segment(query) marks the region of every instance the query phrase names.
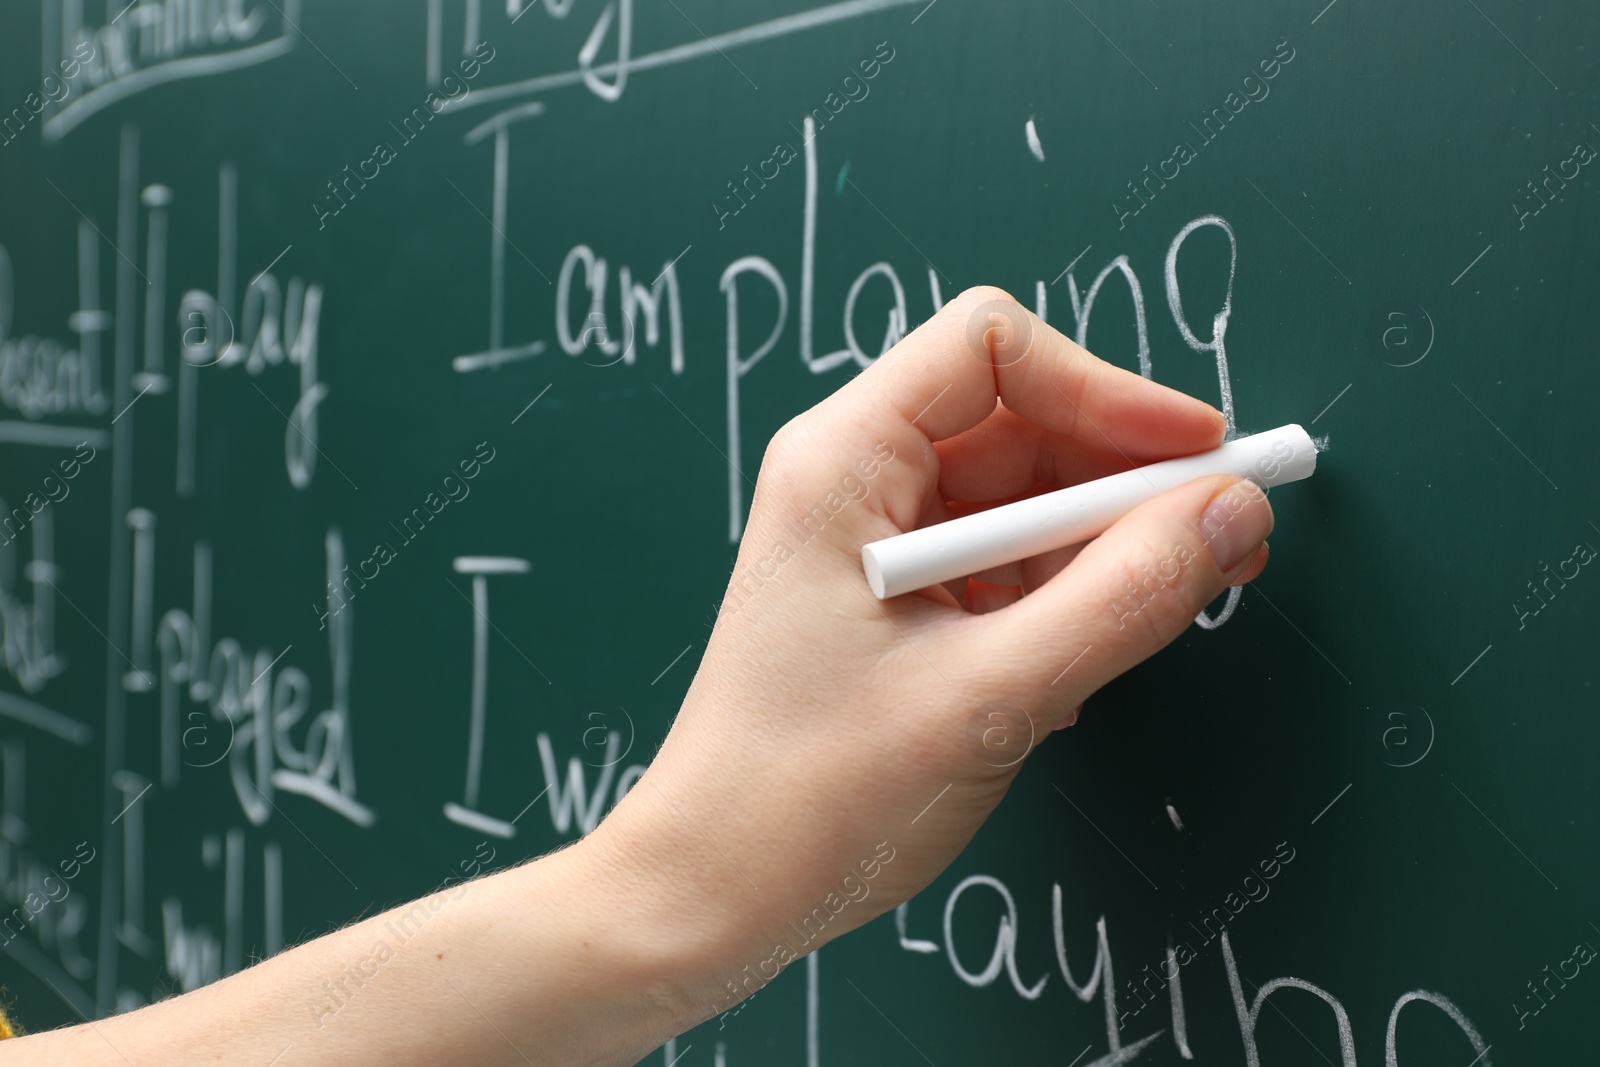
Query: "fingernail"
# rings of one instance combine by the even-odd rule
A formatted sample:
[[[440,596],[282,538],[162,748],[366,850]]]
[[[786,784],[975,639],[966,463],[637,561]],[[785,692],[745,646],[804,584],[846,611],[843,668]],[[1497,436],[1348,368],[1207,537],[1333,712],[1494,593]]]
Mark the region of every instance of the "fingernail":
[[[1264,491],[1251,479],[1241,479],[1216,495],[1204,509],[1198,527],[1220,571],[1231,578],[1233,571],[1249,562],[1273,528],[1274,516]]]
[[[1063,722],[1055,728],[1055,731],[1063,730],[1074,725],[1080,716],[1084,705],[1080,704],[1071,710]]]

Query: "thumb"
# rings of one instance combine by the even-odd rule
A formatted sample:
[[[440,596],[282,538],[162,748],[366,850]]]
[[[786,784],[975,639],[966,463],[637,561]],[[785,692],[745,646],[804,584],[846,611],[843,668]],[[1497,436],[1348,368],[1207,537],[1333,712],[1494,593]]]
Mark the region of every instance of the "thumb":
[[[1212,475],[1180,486],[1138,507],[1089,544],[1044,586],[1006,609],[981,617],[989,632],[982,639],[1000,659],[1021,670],[1050,695],[1039,711],[1041,728],[1051,730],[1090,694],[1170,643],[1183,632],[1201,610],[1250,565],[1273,526],[1273,514],[1264,491],[1252,480]]]

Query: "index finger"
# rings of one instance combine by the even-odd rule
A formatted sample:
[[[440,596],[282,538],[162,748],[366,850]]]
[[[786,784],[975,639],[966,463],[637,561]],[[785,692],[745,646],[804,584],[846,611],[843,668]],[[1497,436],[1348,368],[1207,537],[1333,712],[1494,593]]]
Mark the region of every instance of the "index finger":
[[[1098,452],[1113,449],[1144,458],[1188,454],[1219,445],[1225,428],[1221,414],[1204,402],[1099,360],[1033,314],[1000,288],[981,287],[964,291],[861,374],[785,429],[808,453],[824,441],[830,452],[853,449],[866,454],[882,441],[894,449],[896,462],[884,465],[867,504],[901,531],[914,528],[927,503],[936,495],[940,461],[931,443],[957,436],[989,419],[1002,399],[1007,409],[1061,438]],[[805,493],[826,492],[838,473],[801,462],[785,473],[789,486]]]

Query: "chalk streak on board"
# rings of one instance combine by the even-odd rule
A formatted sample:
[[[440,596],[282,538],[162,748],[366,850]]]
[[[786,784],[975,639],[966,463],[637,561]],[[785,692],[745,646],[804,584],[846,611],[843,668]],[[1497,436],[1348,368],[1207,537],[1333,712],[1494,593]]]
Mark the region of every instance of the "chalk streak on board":
[[[486,369],[494,369],[506,364],[536,357],[544,352],[545,345],[544,341],[536,341],[529,344],[512,348],[500,348],[473,354],[454,357],[452,361],[452,369],[459,373],[466,373]]]
[[[1166,804],[1166,811],[1175,829],[1180,832],[1184,830],[1184,825],[1179,814],[1172,804]]]
[[[1489,818],[1485,812],[1452,781],[1452,786],[1510,845],[1558,892],[1560,888],[1530,859],[1524,851]]]
[[[621,65],[630,74],[667,67],[699,59],[725,51],[856,18],[884,10],[916,4],[923,0],[847,0],[842,2],[750,25],[706,38],[629,58],[624,65],[614,60],[587,68],[587,74],[595,78],[615,77]],[[457,110],[585,83],[586,70],[581,67],[481,90],[461,98]]]
[[[729,56],[720,48],[715,48],[719,55],[755,89],[759,92],[759,87]],[[710,43],[710,37],[672,0],[667,0],[703,39]],[[603,15],[599,26],[604,27],[609,19],[609,8],[608,13]],[[599,28],[595,32],[596,36],[604,36],[604,30]],[[620,92],[620,83],[617,90]]]
[[[232,51],[215,54],[190,56],[171,60],[138,70],[85,93],[58,110],[44,122],[42,132],[46,140],[58,140],[92,114],[122,99],[159,84],[190,78],[197,78],[240,69],[268,61],[292,50],[296,38],[285,29],[277,38]],[[288,10],[298,13],[298,0],[286,0]],[[280,10],[289,26],[294,25],[287,14]]]
[[[1481,258],[1493,247],[1492,242],[1470,262],[1467,266],[1450,284],[1452,287],[1464,277],[1466,273],[1472,269]]]
[[[1124,859],[1155,889],[1159,892],[1159,887],[1114,843],[1082,810],[1056,784],[1052,782],[1052,786],[1078,812]]]
[[[1451,384],[1484,419],[1530,464],[1555,490],[1559,491],[1559,487],[1542,471],[1520,447],[1515,444],[1486,413],[1461,390],[1453,381]]]
[[[1315,817],[1311,821],[1312,826],[1335,805],[1353,786],[1353,782],[1347,785],[1326,807]]]
[[[1491,643],[1470,662],[1451,684],[1453,687],[1474,666],[1493,647]]]
[[[1035,119],[1030,116],[1025,125],[1025,134],[1029,150],[1040,163],[1045,162],[1046,158],[1036,126]]]
[[[82,746],[88,744],[92,738],[92,730],[87,726],[42,705],[10,693],[0,693],[0,716],[40,729],[74,745]]]
[[[49,425],[18,420],[0,420],[0,443],[9,443],[72,448],[84,442],[96,447],[105,447],[109,441],[109,434],[100,428],[69,425]]]

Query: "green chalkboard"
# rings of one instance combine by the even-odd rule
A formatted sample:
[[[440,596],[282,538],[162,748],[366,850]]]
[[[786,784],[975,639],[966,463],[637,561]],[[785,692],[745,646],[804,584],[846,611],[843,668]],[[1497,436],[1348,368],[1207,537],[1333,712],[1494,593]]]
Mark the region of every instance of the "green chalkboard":
[[[869,0],[428,0],[304,3],[45,0],[0,15],[0,886],[0,985],[25,1024],[38,1029],[139,1006],[433,887],[467,859],[502,867],[577,837],[608,809],[661,740],[706,645],[766,439],[966,286],[998,283],[1103,357],[1225,406],[1238,433],[1299,421],[1330,440],[1314,480],[1279,491],[1271,572],[1090,702],[1082,725],[1036,751],[1002,808],[948,872],[907,906],[797,966],[735,1016],[710,1022],[650,1058],[663,1064],[1073,1063],[1584,1063],[1600,991],[1596,679],[1600,466],[1588,438],[1600,377],[1588,323],[1600,285],[1594,191],[1600,11],[1583,4],[1296,2]]]

